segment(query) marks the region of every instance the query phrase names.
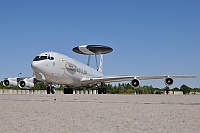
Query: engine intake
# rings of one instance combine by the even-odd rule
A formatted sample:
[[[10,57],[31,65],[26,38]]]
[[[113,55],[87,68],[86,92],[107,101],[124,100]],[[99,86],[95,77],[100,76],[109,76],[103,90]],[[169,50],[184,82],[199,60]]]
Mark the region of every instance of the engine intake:
[[[7,87],[14,87],[18,85],[17,80],[17,78],[7,78],[9,79],[5,79],[3,82],[3,85]]]
[[[32,78],[25,78],[25,79],[20,81],[18,86],[21,88],[25,89],[29,89],[34,87],[34,79]]]
[[[165,82],[166,86],[169,86],[173,84],[173,79],[169,77],[165,79]]]
[[[135,88],[139,87],[140,83],[138,79],[134,79],[131,81],[131,85]]]

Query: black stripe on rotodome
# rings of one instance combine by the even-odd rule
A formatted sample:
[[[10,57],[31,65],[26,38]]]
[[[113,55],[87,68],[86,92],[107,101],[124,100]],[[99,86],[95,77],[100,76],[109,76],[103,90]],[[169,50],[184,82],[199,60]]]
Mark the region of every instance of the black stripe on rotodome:
[[[109,53],[113,51],[113,49],[107,46],[99,45],[87,45],[86,48],[92,52],[98,54],[105,54]]]
[[[83,53],[83,52],[79,50],[79,47],[75,47],[74,49],[73,47],[73,51],[80,54],[85,54],[87,53]]]

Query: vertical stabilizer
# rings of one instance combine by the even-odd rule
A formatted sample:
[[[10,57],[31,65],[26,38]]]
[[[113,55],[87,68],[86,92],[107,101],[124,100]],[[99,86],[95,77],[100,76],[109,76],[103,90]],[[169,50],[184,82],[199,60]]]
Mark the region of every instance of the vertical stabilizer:
[[[103,55],[101,53],[100,58],[100,62],[98,71],[102,73],[103,67]]]

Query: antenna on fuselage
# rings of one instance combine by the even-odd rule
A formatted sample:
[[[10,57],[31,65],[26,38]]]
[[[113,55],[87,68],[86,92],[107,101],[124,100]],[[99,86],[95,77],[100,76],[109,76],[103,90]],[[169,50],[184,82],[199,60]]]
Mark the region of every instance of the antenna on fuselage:
[[[93,45],[88,44],[84,45],[78,46],[74,48],[73,47],[73,51],[79,54],[89,55],[88,56],[88,60],[87,64],[89,67],[90,63],[91,55],[95,55],[96,64],[97,66],[97,70],[100,72],[102,72],[103,56],[103,54],[105,54],[109,53],[113,51],[113,49],[107,46],[99,45]],[[100,60],[100,64],[98,65],[97,55],[101,55]]]

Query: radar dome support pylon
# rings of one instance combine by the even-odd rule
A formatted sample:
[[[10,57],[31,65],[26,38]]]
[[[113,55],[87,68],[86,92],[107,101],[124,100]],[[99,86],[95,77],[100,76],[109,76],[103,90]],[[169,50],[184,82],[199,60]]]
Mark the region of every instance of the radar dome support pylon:
[[[103,54],[107,54],[113,51],[114,50],[110,47],[102,45],[84,44],[86,45],[84,45],[78,46],[73,48],[73,51],[76,53],[81,54],[88,55],[88,60],[87,64],[89,67],[90,63],[91,55],[95,55],[96,64],[97,66],[97,70],[102,73],[103,59]],[[100,55],[100,62],[98,66],[97,55]]]

